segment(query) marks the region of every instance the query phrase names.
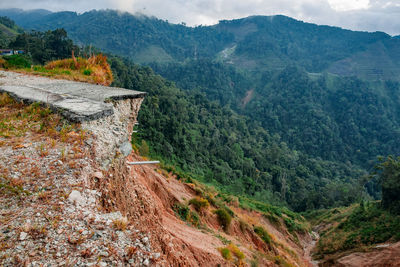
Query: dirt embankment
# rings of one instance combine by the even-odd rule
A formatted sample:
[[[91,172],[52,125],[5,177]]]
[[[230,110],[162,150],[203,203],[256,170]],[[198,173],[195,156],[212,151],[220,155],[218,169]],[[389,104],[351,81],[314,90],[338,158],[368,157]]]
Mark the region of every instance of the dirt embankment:
[[[334,258],[326,260],[319,265],[322,266],[326,266],[349,267],[357,267],[361,266],[366,267],[389,267],[400,266],[400,242],[389,244],[384,244],[378,245],[373,248],[369,248],[367,252],[352,252],[354,253],[346,252],[341,255],[337,256]]]
[[[208,209],[200,214],[200,227],[196,227],[181,220],[172,208],[177,202],[187,206],[189,200],[196,197],[196,192],[192,185],[179,181],[172,175],[152,165],[142,165],[128,166],[123,160],[115,163],[103,179],[93,186],[97,188],[101,188],[102,196],[101,204],[109,211],[118,210],[129,219],[135,228],[148,233],[153,250],[161,252],[161,257],[153,263],[162,266],[228,266],[242,264],[249,266],[253,263],[263,266],[275,266],[287,263],[293,266],[313,266],[304,254],[302,243],[309,242],[310,236],[299,236],[301,241],[296,243],[284,227],[278,228],[273,225],[259,213],[252,211],[247,211],[235,206],[230,207],[235,213],[235,217],[232,221],[228,232],[223,231],[216,216],[213,212],[216,208],[211,205]],[[228,261],[222,257],[219,248],[226,247],[230,242],[236,245],[245,254],[245,260],[240,262],[234,259]],[[272,238],[273,245],[267,245],[253,230],[253,225],[261,225],[268,231]],[[132,161],[138,161],[143,160],[140,156],[133,153],[125,160]]]

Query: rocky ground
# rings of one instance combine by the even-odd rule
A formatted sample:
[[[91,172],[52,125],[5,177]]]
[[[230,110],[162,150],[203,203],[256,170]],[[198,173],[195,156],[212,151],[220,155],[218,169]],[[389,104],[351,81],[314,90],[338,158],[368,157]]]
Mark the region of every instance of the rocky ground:
[[[91,187],[91,181],[103,178],[103,172],[98,169],[92,153],[92,137],[84,131],[80,130],[78,125],[69,125],[56,115],[47,113],[41,108],[29,108],[12,102],[3,95],[0,102],[0,266],[120,266],[127,265],[138,266],[149,265],[161,255],[152,251],[149,235],[134,228],[120,212],[116,211],[106,213],[98,203],[101,194]]]

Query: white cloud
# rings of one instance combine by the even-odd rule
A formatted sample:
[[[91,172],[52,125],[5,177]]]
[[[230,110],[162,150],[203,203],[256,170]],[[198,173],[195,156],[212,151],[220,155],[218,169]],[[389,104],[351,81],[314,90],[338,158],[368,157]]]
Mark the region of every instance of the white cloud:
[[[337,11],[348,11],[353,10],[368,9],[369,7],[369,0],[328,0],[328,2],[333,9]]]
[[[355,30],[378,31],[383,31],[393,34],[400,34],[400,6],[398,0],[245,0],[129,0],[54,0],[22,0],[6,1],[0,0],[0,8],[16,7],[25,9],[40,8],[56,11],[65,10],[71,10],[82,12],[94,9],[117,9],[133,13],[138,12],[168,20],[174,23],[185,22],[189,25],[208,25],[217,23],[220,19],[229,19],[245,17],[251,15],[269,15],[282,14],[313,23],[338,26]]]

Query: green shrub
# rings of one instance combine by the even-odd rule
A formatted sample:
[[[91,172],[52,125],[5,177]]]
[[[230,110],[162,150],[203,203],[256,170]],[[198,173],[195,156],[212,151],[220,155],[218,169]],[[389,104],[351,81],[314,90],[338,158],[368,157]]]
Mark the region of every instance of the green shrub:
[[[84,75],[90,76],[92,74],[92,70],[88,69],[85,69],[83,72]]]
[[[207,194],[205,197],[212,206],[213,204],[213,206],[218,208],[218,204],[215,198],[211,195]]]
[[[231,217],[234,217],[235,214],[234,213],[228,206],[224,205],[223,208],[228,212]]]
[[[209,207],[209,203],[206,199],[202,198],[194,198],[189,201],[189,204],[193,206],[195,210],[199,212],[203,212],[205,210]]]
[[[189,216],[188,222],[194,226],[198,227],[200,224],[200,218],[196,211],[190,211]]]
[[[20,54],[17,55],[5,56],[3,58],[6,62],[6,67],[9,68],[30,68],[32,64],[32,62],[29,56]]]
[[[188,216],[189,218],[190,208],[187,206],[185,206],[179,203],[177,203],[173,205],[173,209],[179,216],[182,220],[187,221]]]
[[[232,258],[232,253],[236,258],[237,260],[235,265],[240,266],[244,266],[243,263],[244,258],[245,260],[245,256],[244,254],[237,246],[232,243],[230,243],[227,247],[223,248],[218,248],[218,249],[221,253],[222,257],[226,259],[227,260],[231,260]]]
[[[232,257],[230,250],[227,248],[219,248],[219,250],[223,258],[227,260],[230,260]]]
[[[270,245],[271,243],[271,238],[267,231],[262,227],[260,226],[256,226],[255,228],[254,226],[254,231],[266,244]]]
[[[284,259],[284,258],[279,255],[275,256],[274,259],[275,264],[277,264],[279,266],[287,267],[291,267],[293,266]]]
[[[182,220],[187,222],[197,227],[200,223],[200,218],[198,214],[194,211],[191,211],[189,207],[185,205],[179,204],[181,203],[177,203],[173,205],[173,209]]]
[[[224,230],[224,231],[228,231],[232,218],[230,214],[224,209],[220,209],[222,208],[219,209],[214,212],[217,214],[219,223],[220,223]]]
[[[144,140],[142,140],[140,145],[139,150],[140,155],[144,156],[148,156],[150,152],[150,149],[146,141]]]
[[[270,223],[271,223],[278,227],[281,225],[279,218],[274,214],[268,213],[264,213],[264,217],[268,219]]]
[[[293,220],[289,218],[283,218],[284,222],[287,227],[287,228],[290,233],[298,232],[300,232],[298,231],[303,232],[303,228],[297,223]]]
[[[216,237],[224,244],[226,245],[231,243],[232,242],[219,234],[216,235],[213,235]]]

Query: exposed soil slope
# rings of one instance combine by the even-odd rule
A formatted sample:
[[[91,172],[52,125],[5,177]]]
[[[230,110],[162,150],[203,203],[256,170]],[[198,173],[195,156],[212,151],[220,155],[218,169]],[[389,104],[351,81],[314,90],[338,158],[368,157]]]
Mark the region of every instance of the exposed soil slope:
[[[357,252],[343,257],[337,260],[336,266],[348,266],[355,267],[362,266],[366,267],[391,266],[400,266],[400,242],[395,243],[382,246],[376,248],[371,251],[365,252]]]
[[[236,213],[228,232],[223,231],[216,216],[213,212],[216,208],[211,205],[209,209],[200,214],[200,225],[196,227],[186,222],[182,221],[173,209],[174,205],[178,203],[184,204],[197,196],[195,185],[185,183],[155,166],[143,165],[128,166],[123,162],[116,164],[100,185],[94,185],[102,188],[102,204],[111,211],[116,208],[126,215],[135,227],[143,231],[148,231],[151,238],[152,247],[156,250],[160,250],[162,255],[158,262],[162,265],[181,266],[209,266],[242,264],[250,265],[252,261],[262,266],[271,266],[287,264],[291,266],[311,266],[310,262],[303,256],[303,248],[301,243],[307,243],[311,241],[310,235],[298,236],[303,242],[292,240],[293,238],[282,225],[279,229],[257,212],[244,210],[233,205],[229,207]],[[235,259],[228,261],[222,257],[219,248],[225,247],[228,242],[235,244],[245,255],[246,259],[242,261]],[[267,244],[256,235],[252,229],[253,225],[262,225],[272,237],[272,244]],[[134,162],[142,160],[138,154],[133,154],[126,159]]]

